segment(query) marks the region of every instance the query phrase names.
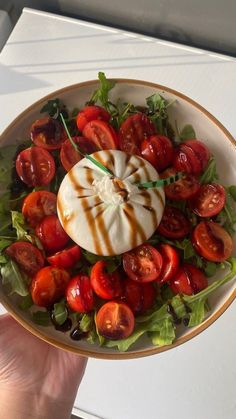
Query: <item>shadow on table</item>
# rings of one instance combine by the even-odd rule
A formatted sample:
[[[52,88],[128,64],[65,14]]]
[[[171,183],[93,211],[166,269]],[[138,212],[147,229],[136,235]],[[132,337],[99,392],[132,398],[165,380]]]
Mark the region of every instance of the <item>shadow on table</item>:
[[[15,70],[4,65],[0,63],[0,94],[7,94],[17,92],[28,91],[42,87],[50,86],[50,83],[41,80],[32,76],[32,74],[25,74],[16,72]]]

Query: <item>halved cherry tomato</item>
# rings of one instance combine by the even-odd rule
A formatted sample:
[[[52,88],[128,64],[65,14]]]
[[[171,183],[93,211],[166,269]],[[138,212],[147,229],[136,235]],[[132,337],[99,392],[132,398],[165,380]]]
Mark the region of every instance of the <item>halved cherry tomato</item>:
[[[70,140],[68,138],[62,145],[60,153],[60,156],[61,162],[66,171],[68,171],[79,161],[84,157],[73,147],[73,146]],[[87,138],[83,137],[73,137],[73,140],[79,147],[84,154],[90,154],[98,150],[98,148],[92,141]]]
[[[140,155],[140,151],[141,143],[144,139],[156,133],[155,127],[153,123],[146,114],[142,113],[138,113],[128,117],[121,125],[119,131],[119,141],[120,149],[130,154],[135,154]]]
[[[23,203],[22,210],[23,215],[25,219],[30,226],[34,228],[38,224],[40,223],[45,216],[55,214],[56,212],[56,206],[57,198],[55,194],[51,192],[42,190],[40,191],[32,192],[26,197]]]
[[[57,268],[51,266],[47,266],[38,271],[38,272],[33,279],[31,285],[31,295],[34,303],[39,306],[46,307],[50,306],[64,296],[65,290],[70,278],[69,274],[65,270]]]
[[[187,218],[185,216],[182,211],[177,208],[170,206],[166,206],[164,212],[161,222],[158,227],[157,232],[164,236],[168,238],[172,238],[177,239],[185,237],[190,231],[191,225]]]
[[[99,334],[104,337],[108,339],[115,340],[124,339],[128,337],[133,333],[134,327],[135,322],[133,313],[129,307],[125,303],[121,303],[112,301],[103,305],[99,310],[96,316],[96,323]]]
[[[70,239],[64,230],[60,223],[59,218],[55,215],[49,215],[44,218],[39,225],[37,225],[35,232],[37,236],[41,242],[46,252],[50,252],[51,253],[56,252],[64,248]]]
[[[204,273],[198,268],[193,265],[186,263],[184,263],[178,270],[177,272],[170,282],[170,286],[172,290],[175,294],[179,293],[189,295],[196,294],[208,286],[208,282],[206,277]]]
[[[217,215],[223,208],[225,204],[226,198],[226,193],[224,187],[218,184],[203,184],[195,196],[190,200],[189,205],[192,211],[196,214],[201,217],[211,217]]]
[[[92,141],[98,148],[103,150],[108,149],[117,149],[118,139],[117,140],[117,135],[113,127],[106,122],[102,120],[94,120],[92,121],[87,123],[84,129],[83,130],[83,136]]]
[[[35,121],[31,127],[30,132],[31,130],[31,138],[35,145],[43,148],[48,150],[52,150],[59,149],[64,141],[66,140],[67,136],[64,128],[60,122],[50,117],[45,117]]]
[[[142,282],[150,282],[156,280],[160,274],[162,267],[162,256],[155,248],[148,244],[144,244],[128,252],[123,254],[123,267],[125,271],[129,278],[135,281]]]
[[[18,175],[22,181],[31,187],[36,186],[45,186],[49,184],[54,176],[55,172],[55,163],[53,158],[48,151],[40,147],[31,147],[24,150],[19,153],[16,160],[16,170]]]
[[[142,283],[128,279],[124,281],[124,302],[127,303],[134,313],[135,314],[139,314],[143,313],[149,309],[153,306],[155,300],[156,292],[154,287],[152,283]]]
[[[34,276],[44,265],[44,258],[42,252],[36,247],[32,244],[28,242],[22,241],[17,241],[9,246],[6,250],[6,254],[17,263],[22,270],[30,276]]]
[[[184,200],[188,199],[192,197],[196,194],[200,187],[200,183],[198,179],[194,175],[190,174],[187,174],[183,176],[183,177],[176,181],[164,187],[165,193],[167,197],[168,198],[174,200]],[[170,176],[174,176],[177,172],[174,168],[169,168],[160,174],[160,178],[164,179]]]
[[[79,246],[77,245],[73,245],[75,246],[70,247],[59,252],[47,258],[47,260],[50,264],[59,268],[69,269],[73,267],[76,263],[76,262],[80,260],[81,256],[81,250]]]
[[[179,266],[179,256],[175,248],[172,246],[168,244],[161,244],[158,249],[162,257],[163,261],[163,266],[160,274],[158,278],[157,277],[157,282],[162,284],[168,281],[175,276]]]
[[[199,175],[206,167],[210,158],[210,152],[206,145],[202,142],[198,140],[189,140],[179,145],[175,151],[173,162],[173,164],[176,170],[194,174]]]
[[[94,308],[94,298],[90,278],[84,274],[80,274],[70,280],[67,287],[66,292],[66,296],[67,302],[70,308],[75,311],[82,313],[86,313],[90,311]]]
[[[122,292],[121,283],[121,279],[119,273],[116,271],[109,273],[106,270],[107,263],[103,260],[96,262],[91,271],[91,284],[94,291],[98,296],[104,299],[112,299],[120,296]]]
[[[102,120],[108,122],[110,121],[111,115],[103,108],[99,106],[95,105],[89,105],[84,108],[80,111],[79,112],[76,119],[77,126],[80,132],[82,132],[85,127],[85,125],[89,122],[93,120]]]
[[[142,141],[141,146],[141,154],[143,158],[147,160],[155,167],[157,171],[161,171],[165,169],[172,164],[173,157],[174,153],[174,149],[171,141],[168,137],[160,135],[154,135],[147,138]]]
[[[192,242],[194,247],[199,254],[206,259],[210,261],[217,262],[222,262],[226,260],[231,255],[233,247],[233,242],[231,237],[225,229],[218,224],[212,221],[201,221],[195,228],[192,235]]]

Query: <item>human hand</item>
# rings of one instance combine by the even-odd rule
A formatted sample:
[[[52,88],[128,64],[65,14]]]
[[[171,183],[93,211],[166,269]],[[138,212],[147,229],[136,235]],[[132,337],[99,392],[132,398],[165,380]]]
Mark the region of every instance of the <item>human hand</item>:
[[[39,339],[26,330],[7,314],[0,316],[0,391],[1,395],[0,406],[0,411],[3,416],[12,419],[27,419],[31,418],[35,419],[39,418],[48,419],[53,417],[57,419],[64,419],[69,418],[77,391],[79,385],[83,376],[86,364],[86,359],[79,356],[56,348]]]

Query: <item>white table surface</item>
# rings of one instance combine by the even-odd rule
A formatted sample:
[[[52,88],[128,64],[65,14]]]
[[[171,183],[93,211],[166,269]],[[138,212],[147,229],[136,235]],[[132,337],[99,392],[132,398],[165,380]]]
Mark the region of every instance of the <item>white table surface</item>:
[[[90,79],[95,79],[99,70],[105,71],[108,77],[121,77],[148,80],[172,87],[195,99],[212,113],[236,136],[236,59],[118,30],[28,9],[24,9],[23,13],[18,22],[0,56],[0,132],[25,108],[41,97],[63,86]],[[173,350],[151,357],[128,361],[103,361],[91,359],[88,364],[87,370],[76,400],[76,405],[106,419],[170,419],[174,418],[187,419],[234,419],[236,415],[236,399],[235,395],[236,379],[236,301],[208,330],[191,341]]]

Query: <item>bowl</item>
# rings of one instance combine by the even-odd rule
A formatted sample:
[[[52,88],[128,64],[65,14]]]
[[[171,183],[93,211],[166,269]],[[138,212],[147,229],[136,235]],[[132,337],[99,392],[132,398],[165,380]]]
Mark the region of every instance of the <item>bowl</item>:
[[[226,185],[236,184],[236,143],[231,135],[218,120],[200,105],[183,94],[164,86],[145,81],[125,79],[116,79],[116,84],[110,96],[113,101],[119,98],[125,102],[130,102],[143,106],[146,98],[156,92],[160,93],[167,101],[175,101],[169,109],[169,119],[174,127],[176,119],[180,128],[187,124],[192,124],[196,132],[198,138],[205,142],[215,157],[221,182]],[[85,341],[72,341],[68,335],[56,330],[52,327],[45,327],[34,324],[27,313],[20,310],[16,305],[13,298],[5,294],[0,280],[0,301],[9,313],[24,327],[36,336],[59,348],[85,356],[106,359],[129,359],[153,355],[173,348],[188,341],[206,329],[223,313],[236,297],[236,290],[235,279],[220,288],[210,297],[211,310],[205,320],[198,326],[191,328],[180,329],[176,341],[171,345],[160,347],[156,347],[144,336],[126,352],[120,352],[116,349],[90,344]],[[39,117],[40,108],[50,99],[60,98],[71,111],[75,107],[82,107],[98,86],[98,81],[94,80],[69,86],[54,92],[41,99],[28,108],[11,123],[2,134],[0,146],[14,143],[15,139],[23,139],[29,137],[29,128],[32,122]],[[234,244],[234,255],[236,248],[236,238]]]

